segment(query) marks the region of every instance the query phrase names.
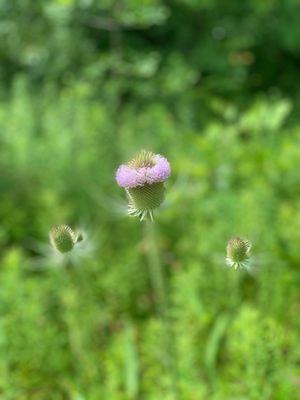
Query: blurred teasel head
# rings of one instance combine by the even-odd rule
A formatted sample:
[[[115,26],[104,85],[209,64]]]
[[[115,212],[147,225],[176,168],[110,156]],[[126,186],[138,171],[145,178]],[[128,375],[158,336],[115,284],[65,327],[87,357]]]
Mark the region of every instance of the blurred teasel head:
[[[50,241],[52,245],[55,249],[61,253],[67,253],[71,251],[76,243],[82,240],[82,235],[78,235],[67,225],[56,225],[51,228],[49,236],[50,236]]]
[[[120,166],[116,173],[116,180],[119,186],[125,189],[129,200],[128,213],[129,215],[139,217],[141,221],[145,218],[149,218],[153,221],[153,211],[161,205],[164,199],[165,191],[164,183],[169,177],[171,173],[170,165],[167,159],[160,155],[143,150],[129,162]]]
[[[227,248],[227,254],[226,259],[227,265],[236,269],[241,268],[247,268],[249,261],[250,256],[251,244],[249,240],[238,237],[236,237],[228,241]]]

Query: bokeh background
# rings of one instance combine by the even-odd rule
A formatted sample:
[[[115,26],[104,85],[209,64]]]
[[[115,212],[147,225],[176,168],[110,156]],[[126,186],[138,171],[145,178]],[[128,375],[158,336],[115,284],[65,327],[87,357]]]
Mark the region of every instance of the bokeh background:
[[[299,101],[300,33],[299,0],[0,0],[0,390],[2,400],[208,400],[298,400],[300,388],[300,293],[300,118]],[[124,215],[126,204],[124,192],[116,185],[114,176],[117,165],[131,158],[141,148],[164,154],[172,164],[172,176],[167,185],[167,198],[149,231],[138,220]],[[85,233],[85,249],[66,259],[53,254],[48,244],[48,233],[52,225],[65,222]],[[252,273],[225,268],[226,241],[237,234],[247,237],[253,242]],[[155,274],[158,270],[164,275],[164,287],[155,288]]]

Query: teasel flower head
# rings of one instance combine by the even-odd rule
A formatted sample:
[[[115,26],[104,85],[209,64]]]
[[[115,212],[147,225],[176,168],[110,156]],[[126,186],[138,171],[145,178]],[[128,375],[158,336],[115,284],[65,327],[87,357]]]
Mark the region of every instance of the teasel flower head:
[[[251,246],[252,246],[249,240],[238,237],[236,237],[228,241],[227,248],[227,252],[226,261],[227,265],[236,269],[241,268],[247,268],[249,263]]]
[[[153,221],[153,211],[161,205],[165,196],[165,188],[164,183],[169,177],[171,173],[170,165],[167,159],[160,155],[143,150],[129,162],[120,166],[116,173],[116,180],[119,186],[125,189],[129,200],[128,214],[132,216],[138,216],[142,220],[149,217]]]
[[[81,234],[77,235],[68,225],[56,225],[51,228],[49,236],[50,236],[50,241],[52,245],[58,252],[63,253],[67,253],[69,252],[74,248],[75,244],[83,240],[82,236]]]

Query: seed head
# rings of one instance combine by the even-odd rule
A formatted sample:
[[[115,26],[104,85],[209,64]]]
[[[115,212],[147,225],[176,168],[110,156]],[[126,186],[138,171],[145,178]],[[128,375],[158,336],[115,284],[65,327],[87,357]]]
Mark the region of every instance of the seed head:
[[[237,237],[230,240],[229,241],[227,245],[227,255],[226,260],[227,264],[231,267],[233,267],[236,269],[240,267],[241,268],[246,268],[248,264],[250,256],[251,243],[246,239],[243,239],[239,237]]]
[[[67,225],[56,225],[51,228],[49,236],[50,236],[50,241],[53,247],[61,253],[65,253],[70,252],[73,248],[77,241],[77,236],[71,228]]]
[[[164,191],[165,193],[164,183],[169,177],[171,173],[170,165],[167,159],[162,156],[143,150],[129,162],[120,166],[116,173],[116,180],[119,186],[125,188],[129,200],[128,213],[132,216],[138,216],[141,220],[149,216],[152,221],[153,218],[153,210],[161,205],[164,199]]]

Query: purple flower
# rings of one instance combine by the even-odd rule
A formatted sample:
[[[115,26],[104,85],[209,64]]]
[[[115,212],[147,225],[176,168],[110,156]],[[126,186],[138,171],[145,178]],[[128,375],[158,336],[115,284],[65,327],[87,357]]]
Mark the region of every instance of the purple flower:
[[[134,158],[130,163],[121,165],[118,169],[116,173],[116,180],[119,186],[125,188],[133,188],[146,185],[150,185],[154,183],[163,182],[168,179],[171,173],[170,165],[166,158],[160,155],[156,155],[151,152],[151,164],[147,164],[142,162],[139,164]]]
[[[119,186],[125,188],[129,200],[128,213],[132,216],[138,216],[141,220],[148,216],[152,221],[153,217],[153,210],[161,205],[164,199],[165,188],[164,183],[169,177],[171,173],[170,165],[167,159],[160,155],[157,155],[151,152],[143,151],[129,162],[120,166],[116,173],[116,180]]]

